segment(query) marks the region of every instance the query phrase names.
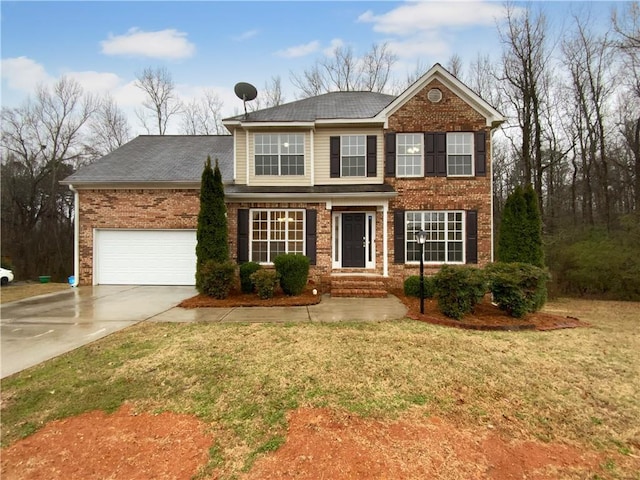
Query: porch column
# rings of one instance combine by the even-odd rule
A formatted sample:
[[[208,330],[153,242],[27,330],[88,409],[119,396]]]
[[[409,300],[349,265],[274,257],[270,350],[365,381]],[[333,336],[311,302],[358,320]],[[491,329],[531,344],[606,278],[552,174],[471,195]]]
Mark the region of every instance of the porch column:
[[[383,202],[383,277],[389,277],[388,268],[388,225],[387,227],[388,219],[388,201]]]

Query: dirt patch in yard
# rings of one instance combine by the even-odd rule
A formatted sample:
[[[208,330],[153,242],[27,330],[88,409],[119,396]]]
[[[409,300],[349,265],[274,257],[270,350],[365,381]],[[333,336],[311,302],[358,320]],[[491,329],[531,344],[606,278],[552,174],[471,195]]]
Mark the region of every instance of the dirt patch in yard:
[[[306,289],[300,295],[294,296],[285,295],[280,288],[276,290],[272,299],[262,299],[258,297],[256,293],[244,293],[232,291],[226,299],[218,299],[202,294],[192,297],[181,302],[178,306],[184,308],[219,308],[248,307],[293,306],[305,306],[320,303],[321,299],[321,295],[317,290],[315,295],[312,287]]]
[[[457,426],[435,417],[428,418],[418,412],[408,413],[393,422],[368,419],[327,409],[302,408],[289,413],[287,442],[276,451],[259,458],[250,471],[242,476],[245,480],[294,479],[298,480],[328,478],[335,480],[400,478],[411,479],[544,480],[586,478],[602,471],[603,455],[569,445],[531,441],[509,441],[497,431],[484,427],[470,429]],[[205,424],[191,416],[166,413],[155,415],[145,413],[135,414],[131,407],[125,406],[112,415],[94,412],[50,423],[40,431],[2,451],[2,479],[106,479],[110,478],[187,480],[201,471],[199,478],[218,478],[215,472],[208,477],[201,470],[208,462],[208,451],[213,441]],[[627,458],[638,465],[624,465],[629,468],[640,467],[640,462]]]

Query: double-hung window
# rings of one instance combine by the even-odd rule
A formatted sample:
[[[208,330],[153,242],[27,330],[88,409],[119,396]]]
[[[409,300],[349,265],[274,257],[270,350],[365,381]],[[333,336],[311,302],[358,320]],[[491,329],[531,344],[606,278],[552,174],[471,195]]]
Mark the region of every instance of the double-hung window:
[[[473,156],[474,142],[473,133],[467,132],[451,132],[447,134],[447,176],[473,176]]]
[[[271,175],[275,176],[282,175],[304,175],[304,134],[255,134],[255,175]]]
[[[305,210],[277,210],[257,209],[251,211],[250,257],[252,261],[260,263],[271,263],[277,255],[285,253],[304,254],[304,238]]]
[[[424,261],[428,263],[464,263],[464,211],[414,211],[406,213],[406,233],[405,237],[406,247],[406,262],[419,262],[421,247],[417,242],[416,233],[422,230],[427,231],[427,240],[424,246]]]
[[[423,167],[424,163],[423,156],[423,145],[424,135],[421,133],[409,133],[407,134],[397,134],[397,156],[396,175],[400,177],[416,177],[423,176]]]
[[[366,176],[366,135],[341,136],[341,177],[362,177]]]

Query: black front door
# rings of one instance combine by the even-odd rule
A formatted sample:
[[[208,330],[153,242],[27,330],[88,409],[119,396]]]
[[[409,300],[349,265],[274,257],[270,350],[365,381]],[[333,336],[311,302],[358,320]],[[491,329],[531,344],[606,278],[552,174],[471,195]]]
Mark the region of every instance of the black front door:
[[[365,213],[342,213],[342,267],[348,267],[365,268]]]

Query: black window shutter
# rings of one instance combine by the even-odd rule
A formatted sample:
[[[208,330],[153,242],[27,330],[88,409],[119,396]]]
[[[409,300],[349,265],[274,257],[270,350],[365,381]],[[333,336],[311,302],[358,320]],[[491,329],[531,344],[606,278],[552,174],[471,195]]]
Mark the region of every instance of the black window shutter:
[[[249,261],[249,209],[238,209],[237,230],[237,263],[244,263]]]
[[[435,152],[436,176],[440,176],[447,177],[447,162],[446,139],[446,133],[442,132],[437,132],[439,133],[435,133]]]
[[[405,210],[394,210],[394,263],[399,264],[405,264]]]
[[[478,214],[477,210],[470,210],[466,212],[466,263],[474,264],[478,264],[478,239],[477,235],[478,223]]]
[[[396,133],[386,133],[385,136],[385,175],[391,177],[395,177],[396,171]]]
[[[425,133],[424,141],[425,145],[425,176],[427,177],[436,176],[436,160],[435,133]]]
[[[317,210],[313,209],[307,209],[306,212],[306,255],[309,259],[311,265],[316,265],[317,261]]]
[[[340,137],[336,136],[332,136],[330,139],[330,178],[340,178]]]
[[[375,177],[377,174],[377,138],[374,134],[366,137],[366,161],[367,177]]]
[[[475,149],[474,155],[475,159],[475,176],[486,176],[487,172],[486,165],[486,146],[485,148],[486,133],[483,131],[478,131],[475,134],[474,150]]]

